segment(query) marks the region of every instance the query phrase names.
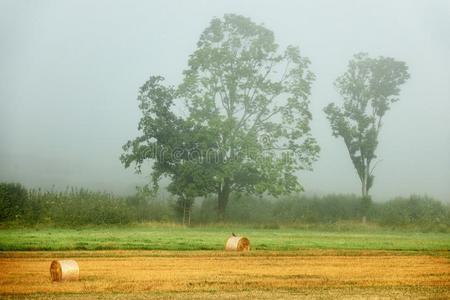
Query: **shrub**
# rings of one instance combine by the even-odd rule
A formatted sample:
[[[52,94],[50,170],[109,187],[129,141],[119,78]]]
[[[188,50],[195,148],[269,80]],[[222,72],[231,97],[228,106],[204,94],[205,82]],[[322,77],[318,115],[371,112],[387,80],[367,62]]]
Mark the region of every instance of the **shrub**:
[[[424,228],[443,227],[450,227],[450,211],[449,207],[444,205],[440,202],[429,197],[425,196],[412,195],[408,198],[396,198],[380,206],[378,214],[378,219],[381,225],[398,226],[412,226]]]
[[[72,188],[63,192],[59,192],[35,190],[30,190],[28,204],[26,208],[25,221],[32,224],[41,223],[51,223],[65,225],[100,224],[125,224],[133,221],[133,213],[131,209],[124,198],[116,197],[107,193],[93,192],[83,189],[76,189]]]
[[[359,219],[362,214],[361,209],[361,199],[353,195],[332,195],[334,194],[321,197],[291,196],[283,198],[275,203],[273,211],[275,217],[279,222],[286,223],[292,222],[311,223],[333,223],[342,220],[352,220]]]
[[[10,221],[19,219],[23,216],[24,212],[24,208],[27,201],[27,191],[21,184],[15,183],[0,183],[0,221]]]

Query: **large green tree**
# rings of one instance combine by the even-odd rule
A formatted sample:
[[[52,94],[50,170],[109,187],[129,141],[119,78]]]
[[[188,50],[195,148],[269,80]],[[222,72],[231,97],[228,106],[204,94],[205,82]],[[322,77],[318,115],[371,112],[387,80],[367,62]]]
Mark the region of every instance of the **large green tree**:
[[[220,18],[214,18],[202,34],[195,50],[189,59],[182,83],[176,88],[162,86],[162,77],[152,77],[141,89],[139,98],[141,102],[140,107],[143,114],[139,128],[143,135],[125,144],[122,159],[126,167],[135,162],[138,168],[148,159],[153,159],[153,177],[155,184],[163,174],[171,178],[172,192],[184,193],[188,185],[191,197],[213,193],[217,195],[219,216],[223,218],[230,194],[234,191],[253,193],[265,193],[276,195],[303,190],[295,172],[302,169],[310,169],[312,163],[317,157],[319,148],[310,133],[311,114],[309,108],[310,86],[315,76],[308,70],[309,60],[301,56],[298,48],[290,46],[280,53],[274,39],[273,32],[243,16],[230,14]],[[157,158],[154,152],[148,149],[165,149],[168,155]],[[177,115],[176,111],[184,111]]]
[[[324,110],[331,125],[332,132],[335,137],[342,137],[347,148],[349,155],[361,182],[361,191],[363,199],[369,198],[369,189],[373,186],[374,178],[373,172],[375,165],[374,161],[377,157],[375,153],[378,145],[378,139],[384,116],[394,102],[399,100],[400,87],[409,77],[408,69],[405,63],[388,57],[371,58],[365,53],[359,53],[349,62],[347,71],[336,79],[335,85],[343,100],[341,107],[331,102]]]
[[[198,154],[210,148],[212,139],[205,127],[194,123],[174,113],[173,109],[177,95],[175,87],[162,85],[164,78],[160,76],[153,76],[140,88],[138,97],[139,105],[142,115],[138,127],[142,135],[127,142],[124,146],[125,153],[121,155],[121,160],[127,168],[134,162],[137,173],[142,173],[142,167],[147,160],[152,160],[152,178],[153,182],[151,191],[158,189],[159,179],[165,175],[169,180],[168,191],[177,196],[177,205],[183,216],[183,222],[193,203],[195,197],[207,195],[211,190],[207,188],[212,185],[213,167],[210,159],[200,160]]]

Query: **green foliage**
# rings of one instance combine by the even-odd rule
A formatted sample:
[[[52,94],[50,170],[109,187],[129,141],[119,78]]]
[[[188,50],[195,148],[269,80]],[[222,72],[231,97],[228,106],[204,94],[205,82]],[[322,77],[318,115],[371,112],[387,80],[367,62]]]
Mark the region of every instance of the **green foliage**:
[[[24,208],[23,224],[48,224],[67,225],[72,226],[90,224],[126,224],[132,222],[142,222],[150,220],[163,221],[167,221],[171,219],[172,211],[166,204],[157,201],[153,201],[140,194],[128,197],[119,197],[106,193],[94,192],[83,189],[78,189],[72,188],[63,192],[59,192],[35,190],[30,190],[28,194],[28,200]]]
[[[27,191],[21,184],[15,183],[0,183],[0,222],[5,221],[11,221],[20,219],[23,216],[25,204],[27,203]]]
[[[131,213],[124,200],[105,193],[93,192],[82,189],[71,189],[64,192],[56,192],[35,190],[31,190],[29,194],[29,202],[26,210],[25,221],[32,224],[44,222],[45,223],[70,225],[128,223],[131,217]]]
[[[235,194],[231,197],[227,213],[227,220],[232,223],[243,224],[251,224],[264,227],[293,226],[302,226],[307,223],[316,228],[324,224],[330,225],[329,229],[344,222],[355,222],[360,223],[363,216],[366,216],[368,221],[379,225],[397,228],[410,228],[425,231],[450,231],[450,206],[428,197],[412,196],[406,199],[398,198],[382,203],[376,202],[369,205],[359,197],[352,195],[327,195],[322,197],[288,196],[277,199],[272,199]],[[194,212],[193,219],[195,223],[207,224],[215,221],[213,216],[217,203],[211,198],[206,198]]]
[[[440,229],[445,230],[450,228],[450,209],[449,205],[445,206],[440,202],[429,197],[423,197],[415,195],[408,198],[396,198],[380,206],[378,215],[380,224],[398,227],[403,227],[407,226],[433,230]]]
[[[329,195],[322,197],[314,197],[310,198],[306,197],[288,197],[275,204],[274,211],[275,215],[279,221],[298,223],[333,223],[345,220],[355,220],[360,218],[361,214],[361,208],[360,199],[353,195]]]
[[[146,222],[150,221],[163,222],[169,222],[174,220],[174,212],[170,204],[165,201],[160,201],[141,193],[134,194],[136,195],[126,197],[126,204],[128,208],[131,212],[131,217],[130,222]]]
[[[273,206],[273,202],[264,198],[250,195],[236,194],[232,194],[226,212],[226,219],[228,222],[242,224],[264,224],[269,225],[273,223],[274,219],[272,215]],[[210,197],[205,199],[194,213],[193,219],[198,223],[206,224],[209,223],[213,223],[216,219],[213,214],[217,209],[217,203],[216,199]]]
[[[142,117],[139,123],[140,136],[126,144],[121,159],[126,168],[134,163],[138,172],[146,160],[152,160],[152,173],[154,188],[163,175],[170,179],[168,190],[180,198],[182,203],[192,203],[195,197],[213,194],[217,196],[219,213],[223,218],[230,194],[234,191],[255,194],[267,193],[276,196],[302,190],[295,172],[300,169],[309,169],[317,157],[319,148],[310,133],[309,123],[311,119],[308,96],[314,76],[308,69],[309,60],[301,56],[298,48],[290,46],[284,51],[280,52],[271,31],[245,17],[230,14],[220,18],[214,18],[202,34],[195,50],[189,59],[182,83],[177,87],[163,86],[161,76],[152,76],[141,88],[138,96]],[[185,115],[174,113],[184,109]]]
[[[391,104],[399,100],[400,86],[409,78],[408,69],[405,63],[386,57],[370,58],[366,53],[359,53],[349,62],[348,70],[336,80],[335,85],[343,99],[343,105],[340,107],[333,103],[329,104],[324,110],[331,125],[333,136],[343,138],[352,162],[356,170],[362,185],[362,197],[367,197],[370,189],[373,185],[374,177],[373,172],[375,165],[371,165],[376,157],[375,152],[378,145],[378,138],[384,115],[390,108]]]
[[[236,224],[245,224],[262,228],[296,227],[301,228],[320,228],[331,230],[348,226],[350,230],[354,224],[361,227],[361,216],[366,216],[371,225],[398,228],[408,228],[418,231],[435,231],[450,232],[450,206],[426,196],[412,196],[408,198],[397,198],[383,203],[375,202],[368,207],[356,195],[332,195],[308,197],[303,195],[293,195],[276,198],[258,196],[241,193],[232,193],[226,215],[228,222]],[[35,190],[28,191],[19,184],[1,184],[3,196],[6,190],[10,191],[6,195],[16,195],[7,199],[26,199],[14,202],[13,218],[2,219],[3,224],[30,225],[55,225],[75,227],[82,225],[122,224],[155,222],[170,223],[181,223],[183,216],[182,203],[175,199],[158,200],[141,191],[132,196],[122,197],[104,193],[72,188],[62,192]],[[218,203],[214,197],[210,196],[198,201],[192,208],[191,222],[194,226],[205,225],[216,222],[215,214]],[[13,211],[5,208],[2,213]],[[6,198],[2,196],[2,204]]]

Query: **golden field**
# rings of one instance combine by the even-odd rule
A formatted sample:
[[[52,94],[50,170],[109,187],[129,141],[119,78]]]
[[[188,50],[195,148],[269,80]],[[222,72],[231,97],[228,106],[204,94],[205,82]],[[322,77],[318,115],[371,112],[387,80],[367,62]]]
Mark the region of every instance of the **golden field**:
[[[115,298],[119,299],[172,298],[191,298],[238,299],[243,297],[280,299],[287,298],[384,298],[450,298],[450,260],[447,253],[420,253],[408,252],[306,250],[293,252],[280,252],[254,251],[246,253],[238,253],[218,251],[84,251],[62,252],[0,252],[0,298],[69,298],[84,299]],[[80,269],[80,280],[75,282],[51,282],[49,270],[51,261],[58,258],[72,258],[78,262]]]

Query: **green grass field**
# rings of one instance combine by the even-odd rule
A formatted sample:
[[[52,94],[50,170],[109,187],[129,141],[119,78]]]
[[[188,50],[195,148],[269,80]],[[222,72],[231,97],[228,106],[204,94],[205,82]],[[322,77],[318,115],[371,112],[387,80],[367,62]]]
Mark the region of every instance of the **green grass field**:
[[[62,250],[108,250],[113,249],[172,250],[218,250],[223,249],[225,241],[232,232],[248,237],[251,242],[252,250],[292,251],[302,249],[384,250],[421,251],[450,251],[450,235],[443,233],[426,233],[391,231],[381,230],[354,232],[337,232],[286,228],[278,229],[255,229],[250,227],[228,226],[224,225],[216,226],[185,228],[179,226],[159,225],[138,225],[134,226],[111,226],[85,227],[78,229],[56,228],[0,228],[0,251],[45,250],[57,251]]]

